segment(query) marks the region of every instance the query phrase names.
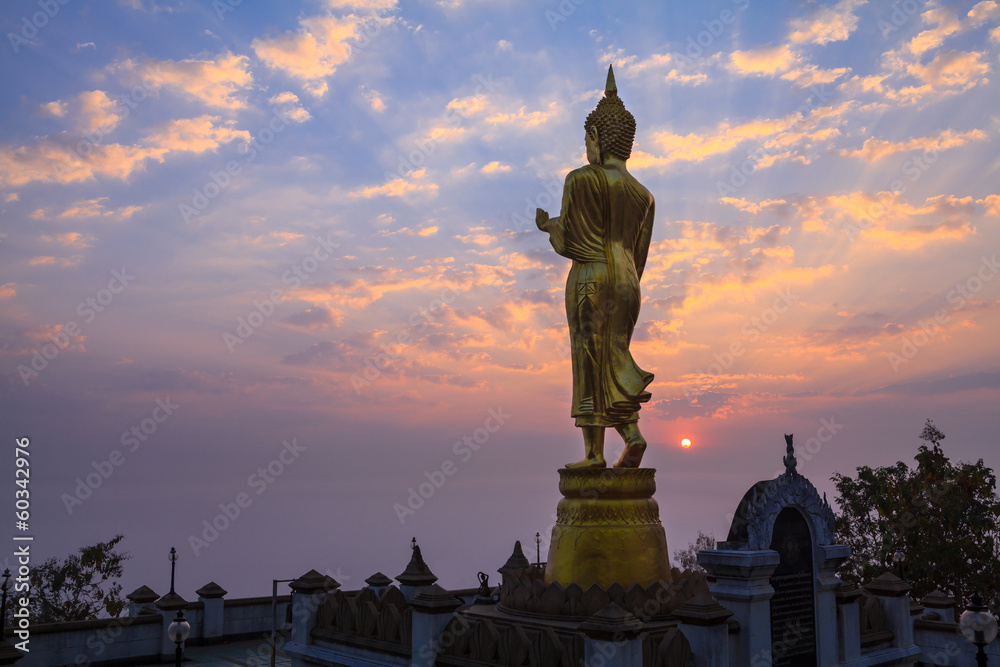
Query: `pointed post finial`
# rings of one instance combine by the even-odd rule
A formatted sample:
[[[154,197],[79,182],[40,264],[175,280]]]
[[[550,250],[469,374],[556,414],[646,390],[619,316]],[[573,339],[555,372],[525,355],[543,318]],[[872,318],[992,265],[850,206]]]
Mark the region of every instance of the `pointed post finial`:
[[[617,96],[617,89],[613,71],[613,65],[609,64],[609,69],[608,73],[605,93],[606,97],[612,97]]]
[[[404,572],[395,578],[400,584],[408,586],[414,586],[429,585],[435,582],[437,578],[431,571],[423,559],[420,546],[415,544],[412,549],[411,558]]]
[[[786,456],[782,459],[786,469],[784,474],[792,474],[796,473],[797,462],[795,456],[793,444],[793,435],[787,434],[785,435],[786,447]]]

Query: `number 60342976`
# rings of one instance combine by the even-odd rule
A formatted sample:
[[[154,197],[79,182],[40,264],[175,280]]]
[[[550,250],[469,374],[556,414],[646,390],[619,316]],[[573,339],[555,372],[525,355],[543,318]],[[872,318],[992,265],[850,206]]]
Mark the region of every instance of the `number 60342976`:
[[[29,494],[28,487],[30,476],[30,452],[28,448],[30,444],[30,438],[25,437],[16,439],[15,458],[15,484],[18,488],[15,493],[16,499],[16,518],[20,521],[27,521],[29,517]]]

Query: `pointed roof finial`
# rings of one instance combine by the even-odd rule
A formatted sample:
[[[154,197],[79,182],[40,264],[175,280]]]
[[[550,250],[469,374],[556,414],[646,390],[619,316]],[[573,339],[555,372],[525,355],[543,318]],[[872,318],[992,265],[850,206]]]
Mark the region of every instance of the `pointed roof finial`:
[[[783,462],[786,468],[785,470],[785,474],[796,474],[796,470],[797,462],[795,456],[793,444],[793,435],[787,434],[785,435],[786,447],[786,454],[783,458]]]
[[[519,539],[515,544],[512,554],[504,565],[497,571],[505,576],[508,572],[518,572],[530,568],[530,563],[524,554]]]
[[[419,544],[412,547],[411,558],[404,572],[397,576],[396,579],[400,584],[408,586],[420,586],[433,584],[437,578],[423,560]]]
[[[609,69],[608,73],[605,93],[606,97],[612,97],[617,96],[617,89],[613,71],[613,66],[609,63]]]

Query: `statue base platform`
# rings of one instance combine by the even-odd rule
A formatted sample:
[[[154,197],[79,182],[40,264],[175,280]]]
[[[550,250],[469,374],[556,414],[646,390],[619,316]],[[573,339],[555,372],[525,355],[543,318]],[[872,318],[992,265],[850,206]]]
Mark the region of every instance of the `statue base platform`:
[[[648,468],[628,469],[575,469],[561,468],[559,472],[560,478],[559,487],[563,497],[558,503],[556,524],[553,529],[544,576],[546,584],[558,583],[565,587],[576,584],[585,590],[595,583],[606,590],[616,583],[626,589],[635,584],[645,587],[657,581],[670,580],[670,566],[665,533],[659,519],[658,503],[652,497],[655,490],[655,469]]]

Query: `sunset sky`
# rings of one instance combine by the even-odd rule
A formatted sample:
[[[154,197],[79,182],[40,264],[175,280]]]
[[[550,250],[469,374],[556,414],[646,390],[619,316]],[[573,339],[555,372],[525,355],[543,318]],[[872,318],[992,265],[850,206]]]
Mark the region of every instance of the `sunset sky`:
[[[143,584],[167,592],[170,546],[179,549],[177,592],[187,598],[212,579],[236,596],[269,594],[271,578],[293,578],[314,567],[354,589],[378,569],[393,577],[405,568],[413,535],[444,586],[473,587],[478,569],[494,574],[519,538],[534,560],[534,533],[549,534],[558,497],[556,468],[582,456],[582,440],[568,413],[571,391],[563,292],[568,266],[533,223],[537,205],[556,216],[565,174],[585,163],[583,120],[602,95],[608,64],[638,128],[629,170],[656,197],[656,217],[632,354],[656,378],[639,423],[650,445],[643,465],[657,468],[658,498],[671,552],[706,531],[724,540],[735,505],[749,485],[780,472],[784,433],[795,433],[800,470],[834,501],[831,473],[913,459],[927,417],[946,433],[946,455],[1000,467],[1000,278],[1000,5],[996,2],[656,2],[428,0],[320,0],[262,3],[233,0],[15,0],[2,4],[0,157],[0,431],[6,446],[30,437],[33,547],[36,560],[125,533],[126,593]],[[13,455],[0,464],[0,495],[14,497]],[[615,460],[622,445],[612,432],[607,453]]]

